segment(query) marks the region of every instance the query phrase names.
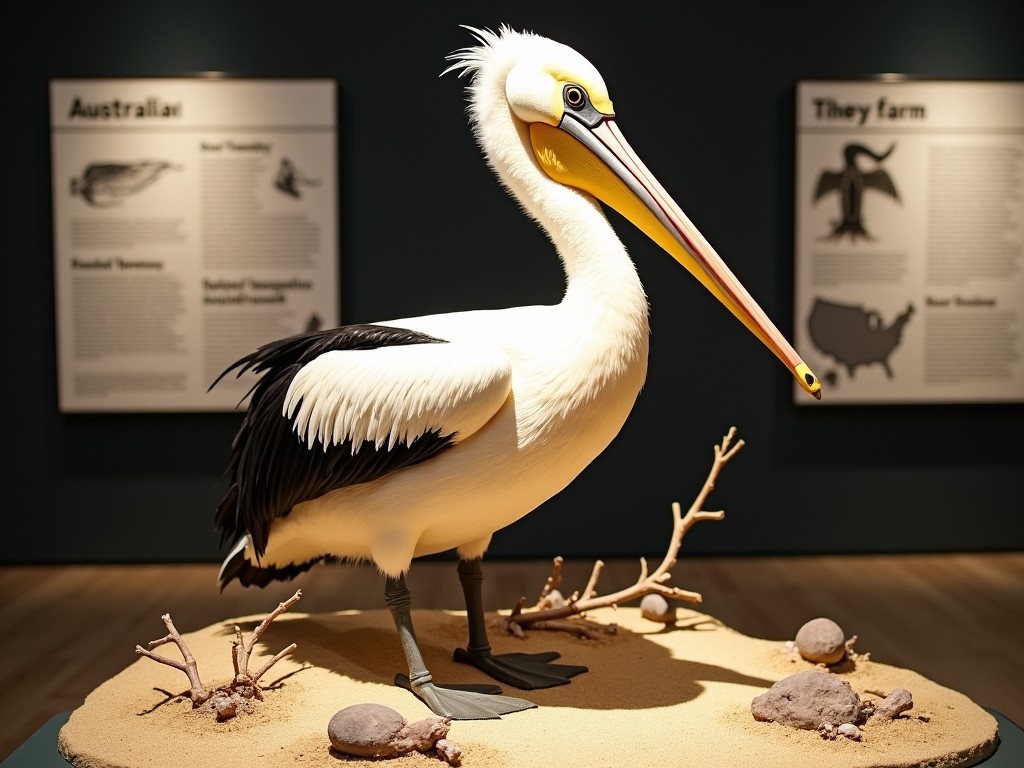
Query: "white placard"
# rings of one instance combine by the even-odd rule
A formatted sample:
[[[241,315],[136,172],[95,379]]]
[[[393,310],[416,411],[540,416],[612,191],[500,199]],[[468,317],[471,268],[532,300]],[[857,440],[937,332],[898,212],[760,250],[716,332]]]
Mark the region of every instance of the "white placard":
[[[801,405],[872,403],[1024,402],[1024,81],[943,81],[882,77],[868,80],[802,80],[797,83],[796,145],[795,340],[799,352],[824,383],[820,404],[794,386],[794,402]]]
[[[226,379],[209,392],[210,384],[231,363],[266,342],[339,322],[337,175],[337,88],[334,79],[257,79],[227,77],[55,79],[50,82],[54,244],[59,390],[59,407],[63,412],[235,410],[253,382],[253,376]]]

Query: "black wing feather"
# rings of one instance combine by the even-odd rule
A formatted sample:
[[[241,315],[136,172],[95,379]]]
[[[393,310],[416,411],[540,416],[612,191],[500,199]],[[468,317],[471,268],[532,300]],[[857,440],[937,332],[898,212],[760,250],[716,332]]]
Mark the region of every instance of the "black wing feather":
[[[839,190],[841,186],[842,173],[833,171],[824,171],[820,174],[814,194],[814,201],[819,199],[830,192]]]
[[[365,441],[354,455],[350,439],[326,448],[319,441],[311,448],[294,432],[292,422],[282,416],[284,399],[292,379],[301,367],[326,351],[372,349],[388,346],[446,342],[411,330],[374,325],[352,325],[334,329],[303,333],[267,344],[229,366],[210,387],[234,369],[238,376],[249,370],[263,374],[250,392],[250,404],[232,443],[227,469],[230,484],[215,514],[215,527],[220,531],[222,544],[249,534],[258,557],[265,551],[272,521],[289,513],[294,506],[345,486],[372,481],[401,468],[421,462],[453,445],[453,436],[434,431],[420,436],[407,445],[397,444],[389,450],[376,448],[372,441]]]
[[[894,184],[889,174],[884,169],[878,169],[873,171],[864,173],[862,177],[865,188],[871,188],[887,194],[895,199],[899,202],[899,196]]]
[[[238,551],[222,567],[219,579],[222,591],[232,580],[237,579],[241,585],[248,587],[254,585],[262,588],[275,581],[286,581],[294,578],[327,558],[322,556],[301,564],[292,564],[281,568],[256,566],[251,563],[245,558],[244,551]]]

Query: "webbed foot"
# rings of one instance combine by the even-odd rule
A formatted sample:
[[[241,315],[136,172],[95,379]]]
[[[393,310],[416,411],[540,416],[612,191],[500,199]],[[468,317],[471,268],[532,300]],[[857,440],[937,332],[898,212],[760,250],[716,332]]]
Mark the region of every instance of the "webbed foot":
[[[549,663],[561,656],[554,651],[534,654],[514,653],[494,655],[489,650],[473,652],[457,647],[453,656],[455,661],[472,665],[501,682],[526,690],[552,687],[569,683],[571,677],[589,670],[584,666]]]
[[[501,695],[500,687],[490,684],[472,684],[443,686],[429,682],[414,687],[407,676],[398,673],[395,677],[395,684],[412,692],[425,703],[438,716],[451,718],[455,720],[496,719],[506,714],[536,707],[534,703],[523,699]]]

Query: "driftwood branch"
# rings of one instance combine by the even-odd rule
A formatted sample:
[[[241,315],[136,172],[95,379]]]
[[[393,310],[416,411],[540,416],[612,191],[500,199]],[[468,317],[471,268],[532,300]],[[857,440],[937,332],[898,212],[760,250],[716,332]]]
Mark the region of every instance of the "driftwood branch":
[[[174,625],[169,614],[161,616],[168,630],[169,634],[148,644],[151,649],[170,642],[176,644],[183,657],[182,662],[157,654],[137,644],[135,649],[138,654],[180,670],[186,674],[190,683],[190,696],[194,709],[210,702],[219,719],[234,717],[240,699],[263,699],[258,681],[273,665],[296,648],[296,644],[292,643],[273,657],[254,674],[249,672],[248,666],[254,646],[273,620],[301,598],[301,590],[297,590],[292,597],[278,605],[276,609],[267,616],[252,633],[248,642],[244,641],[240,627],[235,626],[235,638],[232,644],[232,658],[234,673],[232,682],[208,691],[201,681],[196,661]]]
[[[148,642],[149,648],[155,648],[172,641],[178,646],[183,658],[182,662],[160,655],[151,652],[140,645],[136,645],[135,652],[141,655],[163,664],[179,669],[187,675],[190,683],[190,697],[195,708],[210,699],[211,693],[204,688],[199,675],[197,664],[189,649],[172,622],[170,614],[163,614],[161,618],[168,630],[168,636]]]
[[[699,604],[703,599],[699,593],[668,585],[684,535],[699,521],[724,519],[725,511],[705,511],[703,507],[723,468],[745,444],[743,440],[735,440],[735,427],[731,427],[720,443],[714,446],[714,459],[705,482],[684,516],[678,502],[672,503],[673,527],[672,534],[666,553],[657,568],[649,573],[646,558],[640,558],[640,572],[636,582],[625,589],[605,595],[598,595],[597,586],[604,562],[596,561],[587,584],[582,593],[575,593],[567,599],[562,598],[556,587],[560,584],[563,558],[555,558],[551,574],[548,578],[537,602],[532,609],[525,610],[526,598],[521,598],[507,616],[499,617],[504,630],[516,635],[522,635],[525,627],[566,631],[589,637],[601,631],[599,625],[578,618],[587,611],[605,607],[613,607],[654,593],[667,599]]]
[[[278,605],[253,631],[248,642],[244,642],[242,636],[240,628],[236,626],[235,631],[236,638],[232,645],[232,652],[235,675],[233,685],[237,686],[250,685],[256,687],[256,695],[259,696],[257,683],[259,679],[274,664],[297,647],[294,643],[277,654],[258,671],[255,675],[250,673],[248,667],[250,657],[255,644],[273,621],[301,598],[301,590],[297,590],[292,597]]]

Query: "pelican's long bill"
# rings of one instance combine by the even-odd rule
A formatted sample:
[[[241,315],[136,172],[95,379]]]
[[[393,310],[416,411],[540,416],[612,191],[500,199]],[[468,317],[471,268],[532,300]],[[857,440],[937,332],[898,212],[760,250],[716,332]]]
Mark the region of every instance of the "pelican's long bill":
[[[821,383],[708,242],[666,192],[628,145],[614,121],[614,114],[600,111],[590,102],[586,92],[581,86],[570,84],[563,88],[563,114],[558,126],[536,121],[530,125],[531,142],[540,165],[552,179],[587,192],[611,207],[628,219],[683,265],[786,365],[805,391],[820,400]]]

